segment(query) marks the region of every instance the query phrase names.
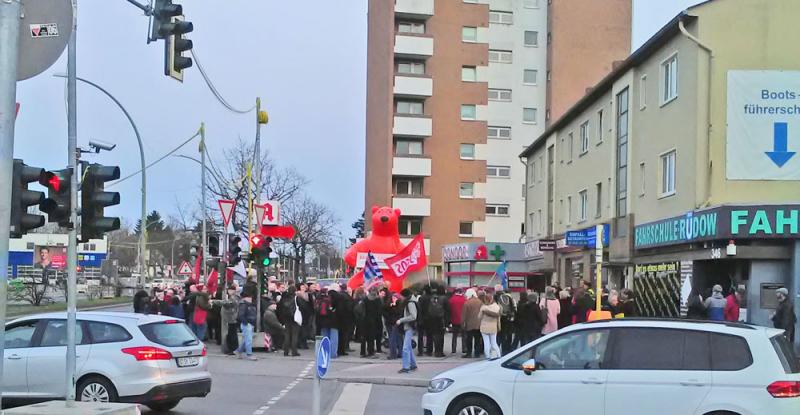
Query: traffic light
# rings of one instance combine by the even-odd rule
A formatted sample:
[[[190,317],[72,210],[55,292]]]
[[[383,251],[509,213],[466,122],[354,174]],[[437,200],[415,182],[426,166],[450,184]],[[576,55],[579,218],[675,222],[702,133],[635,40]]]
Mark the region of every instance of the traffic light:
[[[231,268],[239,264],[242,260],[241,255],[242,250],[240,246],[241,238],[237,235],[232,235],[229,239],[229,245],[228,243],[229,251],[229,256],[228,263]]]
[[[219,235],[215,234],[208,234],[208,253],[209,257],[220,257],[220,242]]]
[[[85,167],[81,190],[81,234],[80,241],[85,242],[91,239],[102,239],[103,234],[120,228],[120,219],[116,217],[104,217],[104,208],[116,205],[120,203],[120,193],[104,191],[104,182],[120,179],[120,170],[118,166],[105,166],[98,164],[90,164]]]
[[[184,35],[193,31],[193,23],[184,20],[182,6],[178,4],[173,4],[172,0],[156,0],[153,10],[153,20],[151,40],[165,39],[165,74],[181,81],[183,77],[183,70],[192,66],[192,59],[182,54],[192,49],[193,45],[192,41],[184,38]]]
[[[71,187],[72,169],[68,168],[62,170],[45,172],[43,178],[40,183],[48,188],[48,195],[46,199],[40,203],[39,207],[41,211],[48,214],[48,222],[53,223],[57,223],[63,227],[68,227],[70,222],[71,202]]]
[[[45,175],[45,170],[40,168],[31,167],[24,164],[22,160],[14,159],[13,167],[11,205],[10,228],[10,236],[13,238],[20,238],[30,230],[43,226],[45,222],[44,216],[27,213],[29,206],[38,205],[44,200],[44,193],[42,192],[28,190],[28,184],[32,182],[42,182]]]
[[[272,238],[259,235],[255,235],[251,237],[251,257],[257,266],[269,266],[271,262],[270,255],[272,251],[271,246]]]

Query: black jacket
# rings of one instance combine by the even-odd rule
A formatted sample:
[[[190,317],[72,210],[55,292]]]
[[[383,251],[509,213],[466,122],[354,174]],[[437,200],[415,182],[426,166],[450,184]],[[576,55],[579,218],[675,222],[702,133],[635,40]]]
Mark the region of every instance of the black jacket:
[[[351,329],[354,325],[355,318],[354,313],[354,299],[346,292],[339,292],[336,296],[337,301],[335,305],[336,309],[335,313],[336,317],[337,328],[340,330],[346,330]]]
[[[295,301],[295,296],[284,293],[281,298],[280,302],[277,309],[277,316],[281,324],[285,325],[295,324],[294,320],[294,316],[296,308]]]
[[[779,303],[775,314],[772,318],[775,328],[781,329],[785,330],[785,334],[788,339],[793,342],[794,338],[795,325],[797,320],[794,310],[794,305],[788,300]]]
[[[529,301],[522,303],[521,301],[517,306],[518,314],[523,320],[520,325],[521,329],[529,336],[533,336],[535,337],[541,335],[542,330],[546,322],[543,312],[539,304]]]
[[[241,301],[239,304],[238,315],[238,319],[239,323],[250,324],[254,326],[256,325],[257,315],[257,308],[255,304],[251,302]]]

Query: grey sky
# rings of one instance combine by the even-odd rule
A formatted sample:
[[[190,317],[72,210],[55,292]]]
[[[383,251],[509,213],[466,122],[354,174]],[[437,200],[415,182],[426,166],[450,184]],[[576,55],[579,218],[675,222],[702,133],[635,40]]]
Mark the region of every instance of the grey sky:
[[[314,197],[332,206],[341,220],[341,229],[350,235],[349,225],[363,210],[366,47],[367,0],[250,1],[242,0],[208,1],[184,1],[186,18],[194,23],[195,31],[190,35],[200,60],[221,93],[236,107],[249,108],[260,95],[270,115],[270,124],[262,130],[262,143],[282,166],[294,166],[311,181],[307,191]],[[78,74],[105,87],[124,104],[135,119],[142,134],[148,161],[156,159],[196,132],[201,121],[206,122],[209,152],[216,163],[222,163],[222,150],[239,136],[252,143],[255,129],[252,115],[233,114],[220,105],[205,85],[195,67],[187,71],[183,85],[163,75],[163,43],[146,45],[147,17],[123,0],[79,0]],[[51,73],[66,71],[65,55],[45,74],[18,84],[18,100],[23,105],[16,126],[15,156],[33,165],[54,169],[66,166],[66,122],[63,81],[52,77]],[[120,165],[123,176],[139,169],[138,147],[131,129],[120,111],[102,95],[87,86],[79,85],[79,146],[93,138],[118,143],[114,152],[85,156],[86,160]],[[170,158],[148,170],[148,210],[158,210],[167,215],[176,212],[176,203],[193,208],[199,192],[199,166],[187,160]],[[697,0],[635,0],[634,47],[639,45],[679,11]],[[122,195],[122,205],[111,211],[133,222],[139,215],[139,179],[134,177],[116,188]],[[186,145],[181,154],[197,156],[197,144]]]

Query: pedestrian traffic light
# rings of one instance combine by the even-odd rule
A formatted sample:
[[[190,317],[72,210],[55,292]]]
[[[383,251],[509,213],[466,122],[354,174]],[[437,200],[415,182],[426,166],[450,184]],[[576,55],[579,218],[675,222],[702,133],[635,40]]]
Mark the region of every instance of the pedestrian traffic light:
[[[62,227],[69,227],[71,208],[71,187],[72,169],[68,168],[62,170],[45,172],[43,177],[40,183],[48,188],[48,196],[39,205],[40,210],[48,214],[48,223],[57,223]]]
[[[273,240],[271,237],[267,237],[266,239],[265,237],[265,245],[264,250],[265,254],[265,258],[262,262],[262,265],[267,266],[271,265],[271,255],[272,251],[271,244]]]
[[[257,266],[270,266],[271,261],[270,255],[272,251],[270,245],[272,241],[272,238],[259,235],[255,235],[251,237],[251,257]]]
[[[156,0],[153,10],[153,22],[151,36],[151,40],[165,39],[165,74],[181,81],[183,77],[182,71],[192,66],[192,59],[182,54],[192,49],[193,45],[192,41],[184,38],[184,35],[193,31],[193,23],[184,20],[182,6],[178,4],[173,4],[172,0]]]
[[[44,193],[36,191],[28,190],[28,184],[32,182],[42,182],[45,175],[45,170],[25,165],[21,159],[14,159],[13,166],[10,223],[10,237],[15,238],[20,238],[30,230],[43,226],[45,222],[44,215],[28,214],[28,207],[40,204],[44,199]]]
[[[240,263],[242,259],[241,256],[242,250],[240,246],[241,238],[237,235],[232,235],[229,239],[229,257],[228,262],[230,267],[234,267]]]
[[[118,166],[105,166],[98,164],[90,164],[85,166],[81,190],[81,232],[80,241],[85,242],[91,239],[100,239],[106,233],[120,228],[120,218],[104,216],[104,208],[116,205],[120,203],[120,193],[104,191],[104,183],[113,180],[120,179],[120,170]]]

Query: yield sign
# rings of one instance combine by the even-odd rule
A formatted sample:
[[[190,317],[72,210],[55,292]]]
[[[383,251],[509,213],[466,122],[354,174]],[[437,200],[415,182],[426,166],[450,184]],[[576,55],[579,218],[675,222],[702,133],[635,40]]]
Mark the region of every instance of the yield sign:
[[[223,221],[224,228],[227,228],[231,220],[233,213],[235,205],[235,200],[218,200],[218,203]]]
[[[265,204],[262,205],[258,204],[254,204],[253,207],[255,216],[256,224],[260,226],[263,221],[265,214],[267,205]]]
[[[192,275],[193,271],[191,266],[190,265],[187,261],[183,261],[177,273],[179,275]]]

